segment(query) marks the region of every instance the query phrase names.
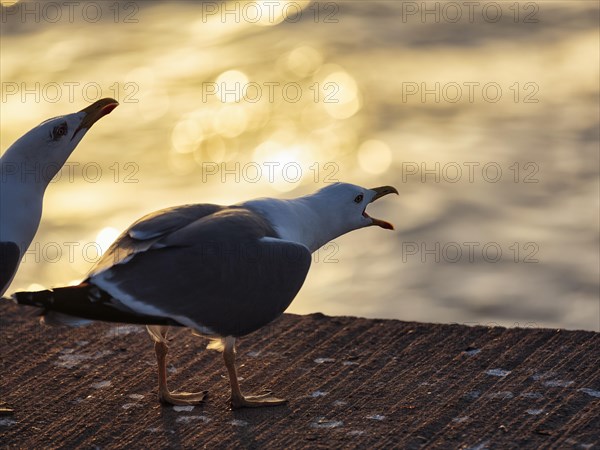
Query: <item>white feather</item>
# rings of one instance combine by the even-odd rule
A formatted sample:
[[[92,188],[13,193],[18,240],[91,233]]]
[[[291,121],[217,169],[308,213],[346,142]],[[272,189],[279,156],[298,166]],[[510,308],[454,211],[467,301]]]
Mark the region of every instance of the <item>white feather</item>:
[[[191,328],[205,335],[215,335],[214,331],[207,327],[193,321],[187,317],[178,315],[170,314],[157,307],[136,298],[123,290],[115,283],[111,279],[111,268],[90,277],[90,282],[97,286],[108,293],[114,298],[119,300],[124,306],[140,314],[152,316],[170,318],[184,326]]]
[[[269,198],[258,199],[242,203],[240,205],[256,212],[267,218],[281,239],[301,244],[307,247],[311,253],[333,239],[355,229],[371,225],[371,221],[363,216],[362,212],[374,196],[375,192],[358,186],[346,183],[336,183],[325,187],[315,193],[294,199],[284,200]],[[353,201],[358,195],[362,195],[364,200],[358,204]]]

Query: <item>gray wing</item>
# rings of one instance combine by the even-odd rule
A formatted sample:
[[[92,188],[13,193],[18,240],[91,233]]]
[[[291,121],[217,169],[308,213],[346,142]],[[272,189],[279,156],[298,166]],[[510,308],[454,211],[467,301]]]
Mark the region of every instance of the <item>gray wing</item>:
[[[126,262],[134,255],[147,250],[163,237],[194,222],[201,218],[212,214],[224,208],[223,206],[211,204],[195,204],[193,205],[186,205],[160,210],[142,217],[120,235],[91,270],[89,276],[93,276],[114,265]]]
[[[18,246],[15,242],[10,241],[6,242],[0,242],[0,296],[6,291],[16,272],[21,258],[20,250]]]
[[[136,254],[127,261],[110,267],[103,272],[90,277],[89,281],[107,292],[127,307],[142,314],[162,315],[207,334],[241,336],[256,330],[280,316],[293,300],[303,283],[310,267],[311,257],[309,250],[303,245],[279,239],[269,224],[260,216],[243,208],[231,207],[222,209],[163,236],[146,251]]]

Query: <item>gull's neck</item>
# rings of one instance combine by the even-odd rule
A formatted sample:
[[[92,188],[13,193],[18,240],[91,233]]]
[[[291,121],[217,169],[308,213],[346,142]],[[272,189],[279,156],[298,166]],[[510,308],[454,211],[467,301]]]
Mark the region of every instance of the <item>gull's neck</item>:
[[[298,243],[307,247],[312,253],[325,244],[348,231],[342,228],[338,218],[332,213],[330,202],[325,198],[315,194],[288,200],[282,200],[270,198],[259,199],[246,202],[239,205],[263,215],[271,224],[281,239]]]
[[[44,177],[43,171],[32,162],[20,157],[16,150],[11,147],[3,155],[0,160],[0,241],[13,241],[23,250],[27,248],[35,236],[41,217],[44,192],[49,182]]]
[[[52,179],[63,165],[65,161],[47,161],[36,157],[35,153],[23,149],[19,139],[10,147],[6,151],[0,158],[0,178],[3,188],[9,184],[14,189],[26,190],[30,193],[36,192],[42,196]]]

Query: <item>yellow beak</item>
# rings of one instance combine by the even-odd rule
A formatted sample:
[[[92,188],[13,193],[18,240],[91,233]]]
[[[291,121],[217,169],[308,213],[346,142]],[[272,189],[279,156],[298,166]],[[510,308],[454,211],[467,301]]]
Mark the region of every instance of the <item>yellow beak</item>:
[[[371,190],[376,192],[376,194],[371,201],[371,203],[380,198],[386,195],[393,193],[399,195],[397,189],[391,186],[382,186],[380,187],[372,188]],[[385,229],[393,230],[394,228],[392,224],[386,221],[374,218],[369,216],[366,211],[362,214],[369,218],[370,218],[372,222],[371,225],[375,225]]]
[[[80,124],[73,135],[72,139],[76,136],[79,131],[84,129],[87,130],[98,120],[111,112],[119,105],[118,101],[111,98],[104,98],[81,110],[85,115]]]

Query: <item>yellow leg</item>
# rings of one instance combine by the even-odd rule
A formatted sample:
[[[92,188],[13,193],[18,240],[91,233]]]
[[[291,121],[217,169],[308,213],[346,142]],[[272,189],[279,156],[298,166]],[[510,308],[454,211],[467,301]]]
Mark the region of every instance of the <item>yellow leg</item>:
[[[225,340],[225,344],[223,354],[226,367],[229,375],[231,388],[232,392],[230,401],[232,409],[236,409],[246,407],[277,406],[286,403],[287,400],[274,397],[269,394],[254,396],[244,396],[240,389],[235,366],[235,338],[231,337],[227,337]]]
[[[157,359],[158,367],[159,395],[160,402],[164,404],[181,405],[194,405],[202,403],[207,395],[207,391],[195,393],[180,392],[178,393],[168,391],[167,382],[166,357],[168,350],[168,346],[163,342],[155,342],[155,351]]]

